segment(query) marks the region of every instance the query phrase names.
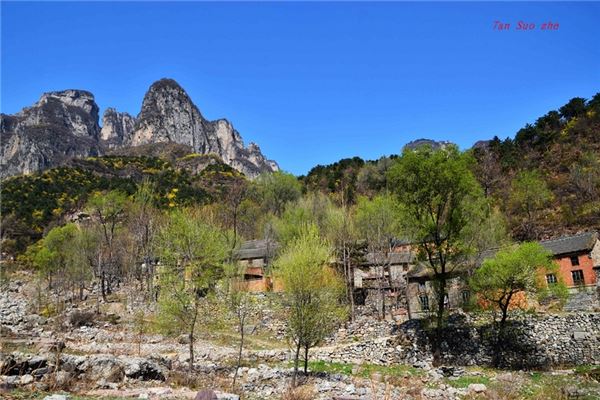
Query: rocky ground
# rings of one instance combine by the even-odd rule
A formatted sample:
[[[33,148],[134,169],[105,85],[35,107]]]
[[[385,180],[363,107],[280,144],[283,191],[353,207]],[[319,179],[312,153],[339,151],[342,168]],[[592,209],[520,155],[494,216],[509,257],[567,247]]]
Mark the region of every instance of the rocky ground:
[[[54,400],[61,400],[61,394],[75,398],[194,398],[199,389],[214,389],[219,399],[400,399],[525,398],[548,399],[577,398],[600,399],[600,384],[594,380],[595,368],[547,372],[497,371],[482,368],[432,367],[428,359],[416,354],[409,364],[396,364],[392,362],[394,352],[407,350],[410,343],[399,341],[395,333],[395,321],[379,322],[365,316],[341,329],[321,347],[311,352],[310,373],[302,379],[302,389],[294,394],[288,391],[292,375],[291,353],[282,337],[282,322],[270,309],[262,313],[261,321],[248,333],[248,348],[244,354],[244,366],[239,370],[236,385],[232,385],[236,355],[235,333],[223,331],[218,333],[202,330],[195,345],[194,373],[188,374],[188,344],[184,337],[174,338],[151,332],[144,333],[134,332],[130,307],[117,300],[100,306],[101,313],[78,327],[68,315],[97,307],[94,302],[84,303],[63,312],[66,317],[45,316],[34,303],[39,290],[29,275],[21,275],[2,287],[0,294],[1,353],[0,358],[0,397],[9,399],[46,398],[55,395]]]

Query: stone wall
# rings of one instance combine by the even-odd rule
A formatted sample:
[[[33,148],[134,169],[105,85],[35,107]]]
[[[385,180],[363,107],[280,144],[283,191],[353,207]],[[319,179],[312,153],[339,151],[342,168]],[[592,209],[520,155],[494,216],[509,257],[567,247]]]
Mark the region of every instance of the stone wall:
[[[580,314],[536,316],[526,315],[508,322],[505,335],[499,335],[497,329],[493,325],[476,323],[465,315],[452,316],[444,333],[445,340],[442,344],[443,363],[451,365],[494,365],[519,369],[543,369],[554,367],[594,364],[600,364],[600,313],[584,313]],[[423,329],[423,321],[410,320],[392,328],[389,336],[369,339],[320,352],[318,356],[331,361],[341,361],[366,362],[380,364],[413,363],[432,360],[432,342],[434,331]]]

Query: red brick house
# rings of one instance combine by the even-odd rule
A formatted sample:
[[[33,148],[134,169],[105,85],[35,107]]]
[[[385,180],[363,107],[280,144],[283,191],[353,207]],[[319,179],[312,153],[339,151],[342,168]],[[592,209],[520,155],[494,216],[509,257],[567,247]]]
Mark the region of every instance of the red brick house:
[[[588,288],[595,287],[598,281],[598,274],[600,271],[600,243],[597,232],[588,232],[584,233],[540,242],[542,246],[551,252],[555,260],[559,266],[559,272],[566,285],[570,288]],[[557,277],[553,274],[546,274],[546,282],[550,284],[557,281]]]

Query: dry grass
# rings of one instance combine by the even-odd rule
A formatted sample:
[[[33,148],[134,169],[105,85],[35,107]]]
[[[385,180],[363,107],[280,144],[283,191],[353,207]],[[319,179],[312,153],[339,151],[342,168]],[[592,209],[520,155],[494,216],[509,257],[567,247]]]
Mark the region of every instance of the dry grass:
[[[315,388],[311,385],[302,385],[304,386],[299,386],[295,388],[290,388],[282,394],[281,400],[313,400],[315,397]]]

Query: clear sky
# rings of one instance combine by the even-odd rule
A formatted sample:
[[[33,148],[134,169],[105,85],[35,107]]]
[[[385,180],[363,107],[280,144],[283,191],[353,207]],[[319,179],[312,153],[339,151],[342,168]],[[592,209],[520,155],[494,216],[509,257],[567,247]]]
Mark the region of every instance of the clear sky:
[[[140,3],[1,3],[1,111],[10,114],[36,102],[42,92],[72,88],[92,91],[102,111],[110,106],[137,116],[144,93],[152,82],[163,77],[173,77],[183,86],[207,119],[228,118],[247,142],[256,141],[266,155],[294,174],[303,174],[316,164],[325,164],[356,155],[372,159],[385,154],[398,153],[406,142],[422,137],[453,141],[465,149],[481,138],[513,136],[520,127],[576,96],[588,98],[600,90],[600,3],[232,3]],[[516,31],[518,21],[537,24],[533,31]],[[541,24],[548,21],[560,24],[557,31],[541,31]],[[511,24],[510,30],[494,30],[495,20]]]

